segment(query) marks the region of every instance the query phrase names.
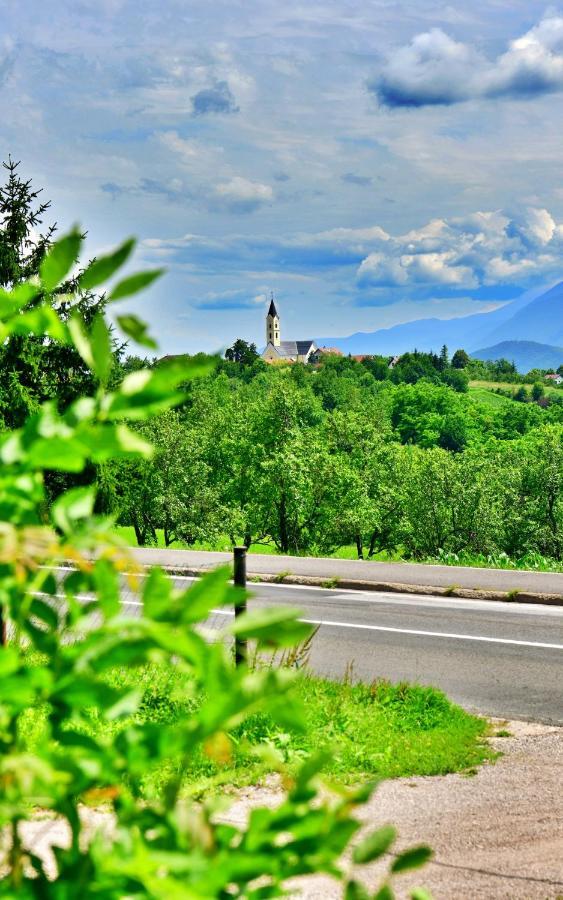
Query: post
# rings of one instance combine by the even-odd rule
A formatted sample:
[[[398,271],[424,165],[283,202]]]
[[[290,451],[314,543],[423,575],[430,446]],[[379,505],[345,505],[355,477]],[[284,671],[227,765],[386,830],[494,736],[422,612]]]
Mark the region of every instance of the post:
[[[247,548],[244,546],[238,546],[234,548],[234,584],[237,589],[240,589],[240,598],[235,599],[235,608],[234,606],[235,619],[245,612],[247,608],[246,599],[246,558]],[[247,641],[239,636],[235,636],[235,665],[238,667],[246,661],[247,657]]]

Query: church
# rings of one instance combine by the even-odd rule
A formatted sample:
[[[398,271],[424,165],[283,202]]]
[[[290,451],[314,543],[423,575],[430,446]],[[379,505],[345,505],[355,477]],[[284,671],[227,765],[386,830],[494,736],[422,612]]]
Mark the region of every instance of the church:
[[[262,358],[269,363],[275,363],[283,361],[290,363],[314,363],[318,361],[319,349],[313,340],[281,340],[280,318],[272,296],[266,319],[266,347],[262,354]]]

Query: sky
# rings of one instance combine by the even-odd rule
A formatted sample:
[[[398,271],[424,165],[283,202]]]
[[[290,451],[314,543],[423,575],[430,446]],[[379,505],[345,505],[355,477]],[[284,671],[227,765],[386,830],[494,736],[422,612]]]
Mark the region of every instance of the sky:
[[[140,239],[133,268],[166,266],[165,277],[132,307],[145,318],[166,353],[220,350],[240,336],[263,346],[267,299],[274,291],[285,339],[343,336],[429,316],[448,318],[490,309],[528,290],[563,278],[563,10],[530,0],[479,0],[445,3],[428,0],[215,0],[211,3],[191,0],[0,0],[0,137],[3,156],[21,160],[21,173],[43,187],[61,231],[77,221],[88,231],[87,256],[102,252],[132,233]]]

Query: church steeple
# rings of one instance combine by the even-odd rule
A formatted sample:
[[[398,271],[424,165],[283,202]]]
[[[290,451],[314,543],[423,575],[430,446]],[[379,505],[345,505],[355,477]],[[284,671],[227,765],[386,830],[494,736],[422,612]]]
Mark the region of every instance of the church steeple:
[[[275,305],[273,293],[271,295],[271,300],[266,319],[266,344],[272,344],[276,347],[280,346],[281,341],[280,334],[280,318]]]

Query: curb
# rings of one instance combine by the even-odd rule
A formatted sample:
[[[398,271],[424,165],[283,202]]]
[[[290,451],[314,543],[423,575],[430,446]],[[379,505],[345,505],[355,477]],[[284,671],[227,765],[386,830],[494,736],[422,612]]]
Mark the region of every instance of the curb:
[[[512,590],[507,592],[479,589],[460,588],[454,585],[448,587],[390,582],[380,582],[339,578],[323,578],[305,575],[257,573],[248,572],[247,577],[248,582],[300,585],[329,589],[356,590],[361,591],[395,593],[486,601],[494,602],[536,604],[556,606],[563,606],[563,595]],[[212,567],[185,567],[159,566],[170,575],[193,577],[197,578],[212,570]],[[143,569],[151,566],[142,566]]]

